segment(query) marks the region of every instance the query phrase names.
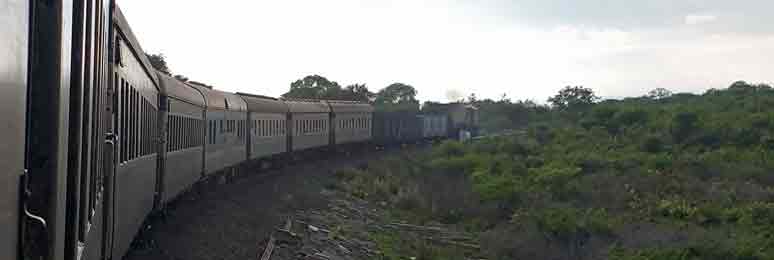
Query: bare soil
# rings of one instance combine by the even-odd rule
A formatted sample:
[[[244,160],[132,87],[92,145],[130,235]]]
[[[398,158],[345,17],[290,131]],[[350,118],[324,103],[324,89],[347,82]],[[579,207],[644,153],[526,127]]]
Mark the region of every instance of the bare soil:
[[[276,233],[277,227],[281,227],[299,211],[325,210],[328,206],[331,198],[325,195],[325,187],[333,185],[336,180],[332,175],[336,170],[348,167],[356,167],[389,154],[399,152],[399,150],[371,151],[361,153],[328,155],[326,159],[302,162],[274,170],[253,171],[228,183],[195,190],[183,195],[170,205],[164,216],[151,218],[133,244],[133,248],[125,258],[129,260],[142,259],[158,260],[237,259],[260,259],[271,235]]]

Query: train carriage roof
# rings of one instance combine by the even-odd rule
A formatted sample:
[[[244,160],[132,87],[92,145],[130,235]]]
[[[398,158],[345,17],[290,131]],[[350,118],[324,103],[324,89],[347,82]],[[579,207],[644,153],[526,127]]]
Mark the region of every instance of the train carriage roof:
[[[320,100],[312,100],[292,99],[287,100],[282,100],[287,104],[288,108],[291,113],[330,113],[330,106],[325,102]]]
[[[146,73],[151,79],[156,86],[159,87],[159,80],[156,73],[147,57],[146,56],[144,51],[141,47],[126,19],[118,5],[116,5],[113,16],[113,20],[115,24],[119,29],[118,31],[127,41],[128,46],[133,50],[135,57],[137,57],[142,65]]]
[[[198,106],[205,107],[207,104],[201,92],[180,81],[161,72],[157,72],[160,83],[160,89],[162,94],[168,96],[191,103]]]
[[[279,99],[270,97],[237,92],[237,96],[238,95],[243,98],[247,105],[248,111],[253,112],[276,113],[288,113],[289,111],[288,105],[284,102],[280,101]]]
[[[208,109],[217,109],[237,111],[247,111],[247,105],[245,101],[240,97],[236,94],[213,89],[202,84],[198,84],[194,82],[187,82],[188,85],[196,89],[201,92],[204,97]]]
[[[352,101],[338,101],[330,100],[326,102],[331,106],[332,112],[337,113],[370,113],[374,111],[373,106],[367,103],[358,102]]]

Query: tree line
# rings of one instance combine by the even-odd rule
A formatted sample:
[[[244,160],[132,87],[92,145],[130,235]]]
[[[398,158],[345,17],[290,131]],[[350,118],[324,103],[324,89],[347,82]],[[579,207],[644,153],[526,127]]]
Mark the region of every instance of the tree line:
[[[337,82],[316,74],[306,76],[300,79],[291,82],[289,91],[281,95],[283,98],[292,99],[315,99],[338,100],[355,101],[371,103],[379,107],[419,107],[419,103],[416,97],[418,92],[414,87],[408,84],[397,82],[391,84],[376,92],[372,92],[366,84],[358,83],[342,86]],[[154,68],[161,72],[184,82],[190,82],[206,86],[210,86],[204,83],[194,81],[190,81],[188,77],[178,74],[174,74],[167,64],[166,57],[162,54],[146,54],[146,57]]]

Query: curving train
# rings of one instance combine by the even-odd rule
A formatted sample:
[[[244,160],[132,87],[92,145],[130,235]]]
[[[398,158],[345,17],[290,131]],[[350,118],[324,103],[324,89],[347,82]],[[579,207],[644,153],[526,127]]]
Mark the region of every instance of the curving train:
[[[376,112],[370,104],[329,100],[286,100],[244,93],[227,93],[201,84],[179,81],[152,68],[121,11],[112,0],[56,1],[30,0],[1,0],[0,19],[4,22],[0,29],[0,174],[0,259],[119,259],[123,257],[146,217],[194,185],[247,163],[282,160],[305,153],[367,143],[389,144],[452,136],[476,120],[468,108],[458,107],[462,113],[419,113],[418,109],[406,111]]]

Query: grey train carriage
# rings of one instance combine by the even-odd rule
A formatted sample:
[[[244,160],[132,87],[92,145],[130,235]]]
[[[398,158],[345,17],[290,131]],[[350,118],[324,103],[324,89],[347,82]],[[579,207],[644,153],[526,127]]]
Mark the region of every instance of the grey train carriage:
[[[3,1],[0,16],[4,24],[0,28],[0,111],[1,138],[0,165],[4,170],[0,177],[3,195],[0,199],[0,259],[118,259],[124,254],[139,225],[153,205],[153,188],[155,184],[157,150],[155,146],[158,104],[158,82],[120,10],[110,0],[87,0],[83,1]],[[152,191],[144,195],[147,186]]]
[[[244,100],[235,94],[212,89],[203,85],[195,84],[188,84],[194,87],[204,95],[206,104],[206,111],[205,115],[206,129],[204,164],[204,175],[211,175],[225,168],[237,165],[243,162],[247,159],[247,135],[246,131],[247,111],[247,105]]]
[[[198,90],[163,73],[157,73],[162,87],[162,109],[160,117],[162,121],[160,132],[164,134],[164,144],[160,146],[159,174],[157,187],[160,198],[160,203],[167,203],[185,190],[189,188],[204,176],[205,136],[205,118],[206,104],[203,94]]]
[[[284,102],[287,106],[290,114],[288,121],[288,134],[290,137],[290,146],[291,151],[298,151],[328,147],[330,144],[330,106],[322,100],[288,100]]]
[[[333,131],[331,145],[343,145],[353,143],[362,143],[372,140],[373,108],[371,105],[357,102],[347,101],[326,101],[330,107],[331,111],[331,118],[333,127]]]
[[[289,150],[288,124],[289,110],[288,106],[283,102],[278,99],[274,98],[243,93],[237,93],[240,97],[244,99],[247,105],[247,122],[248,126],[247,141],[247,158],[250,160],[257,160],[276,157],[286,154]]]

